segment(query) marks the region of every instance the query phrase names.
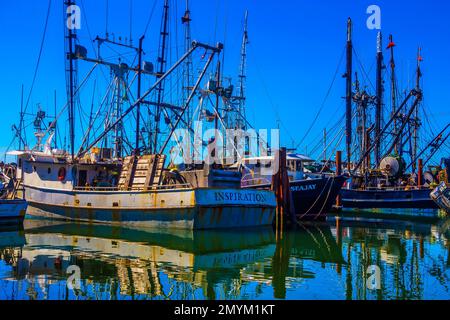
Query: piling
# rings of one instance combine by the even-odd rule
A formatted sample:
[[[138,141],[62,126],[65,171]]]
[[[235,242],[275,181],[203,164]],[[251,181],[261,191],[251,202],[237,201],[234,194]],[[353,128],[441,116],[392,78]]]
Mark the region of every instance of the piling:
[[[340,176],[342,174],[341,170],[342,166],[342,151],[337,151],[336,154],[336,176]],[[342,206],[340,193],[336,199],[336,207],[339,208]]]
[[[420,159],[418,161],[418,186],[420,189],[423,185],[423,161],[424,160]]]
[[[290,190],[290,184],[288,175],[287,164],[287,153],[286,148],[281,148],[276,154],[274,164],[276,169],[272,177],[272,189],[275,193],[277,204],[275,224],[276,226],[277,236],[282,237],[282,231],[287,221],[285,218],[287,214],[294,220],[294,213]]]

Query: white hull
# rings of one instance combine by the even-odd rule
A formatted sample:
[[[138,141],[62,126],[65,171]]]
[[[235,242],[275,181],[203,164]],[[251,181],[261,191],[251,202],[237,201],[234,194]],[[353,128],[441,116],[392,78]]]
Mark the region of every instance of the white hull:
[[[139,227],[151,228],[200,229],[217,229],[243,227],[251,227],[271,225],[275,212],[276,202],[274,194],[268,191],[221,188],[173,189],[153,191],[75,191],[25,186],[25,194],[30,206],[28,214],[36,216],[54,219]]]

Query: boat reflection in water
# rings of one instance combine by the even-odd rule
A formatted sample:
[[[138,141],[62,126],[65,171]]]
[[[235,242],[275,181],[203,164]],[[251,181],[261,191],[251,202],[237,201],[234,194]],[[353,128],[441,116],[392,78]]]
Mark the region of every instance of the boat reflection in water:
[[[286,232],[278,240],[271,229],[246,229],[237,231],[177,231],[169,233],[140,229],[132,229],[99,225],[58,223],[38,220],[30,220],[25,222],[25,230],[0,230],[0,299],[275,299],[449,299],[449,241],[444,228],[430,225],[379,225],[340,221],[336,224],[299,225],[298,230]],[[372,265],[380,266],[381,273],[381,290],[371,290],[366,287],[367,268]],[[80,289],[67,288],[67,268],[78,265],[80,272]]]

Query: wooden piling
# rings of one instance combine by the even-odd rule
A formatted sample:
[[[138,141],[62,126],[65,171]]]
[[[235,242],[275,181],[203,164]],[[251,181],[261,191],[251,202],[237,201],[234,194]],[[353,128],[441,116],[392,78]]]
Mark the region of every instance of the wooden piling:
[[[290,184],[288,175],[287,164],[287,153],[286,148],[282,148],[276,153],[275,157],[274,164],[278,166],[276,171],[272,177],[272,189],[275,193],[276,198],[277,202],[276,219],[276,226],[277,236],[282,237],[282,231],[286,223],[285,215],[288,214],[292,217],[294,215],[291,198],[290,189]]]
[[[421,188],[423,185],[423,161],[424,160],[420,159],[418,161],[418,183],[417,183],[419,188]]]
[[[342,151],[337,151],[336,154],[336,176],[340,176],[342,174],[341,170],[342,166]],[[340,193],[336,199],[336,207],[338,208],[342,206]]]

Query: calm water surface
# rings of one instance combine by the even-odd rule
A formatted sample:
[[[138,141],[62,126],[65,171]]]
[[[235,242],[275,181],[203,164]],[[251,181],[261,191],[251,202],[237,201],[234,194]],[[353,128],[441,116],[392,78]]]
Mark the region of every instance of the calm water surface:
[[[450,299],[450,246],[447,222],[437,225],[403,223],[379,224],[350,221],[331,222],[319,225],[299,225],[298,230],[287,232],[278,240],[272,229],[244,230],[233,232],[160,232],[148,230],[37,221],[27,221],[23,230],[6,227],[0,228],[0,299],[232,299]],[[72,290],[67,288],[67,267],[77,265],[81,273],[80,290]],[[366,283],[371,274],[367,269],[371,265],[379,266],[381,290],[367,289]]]

